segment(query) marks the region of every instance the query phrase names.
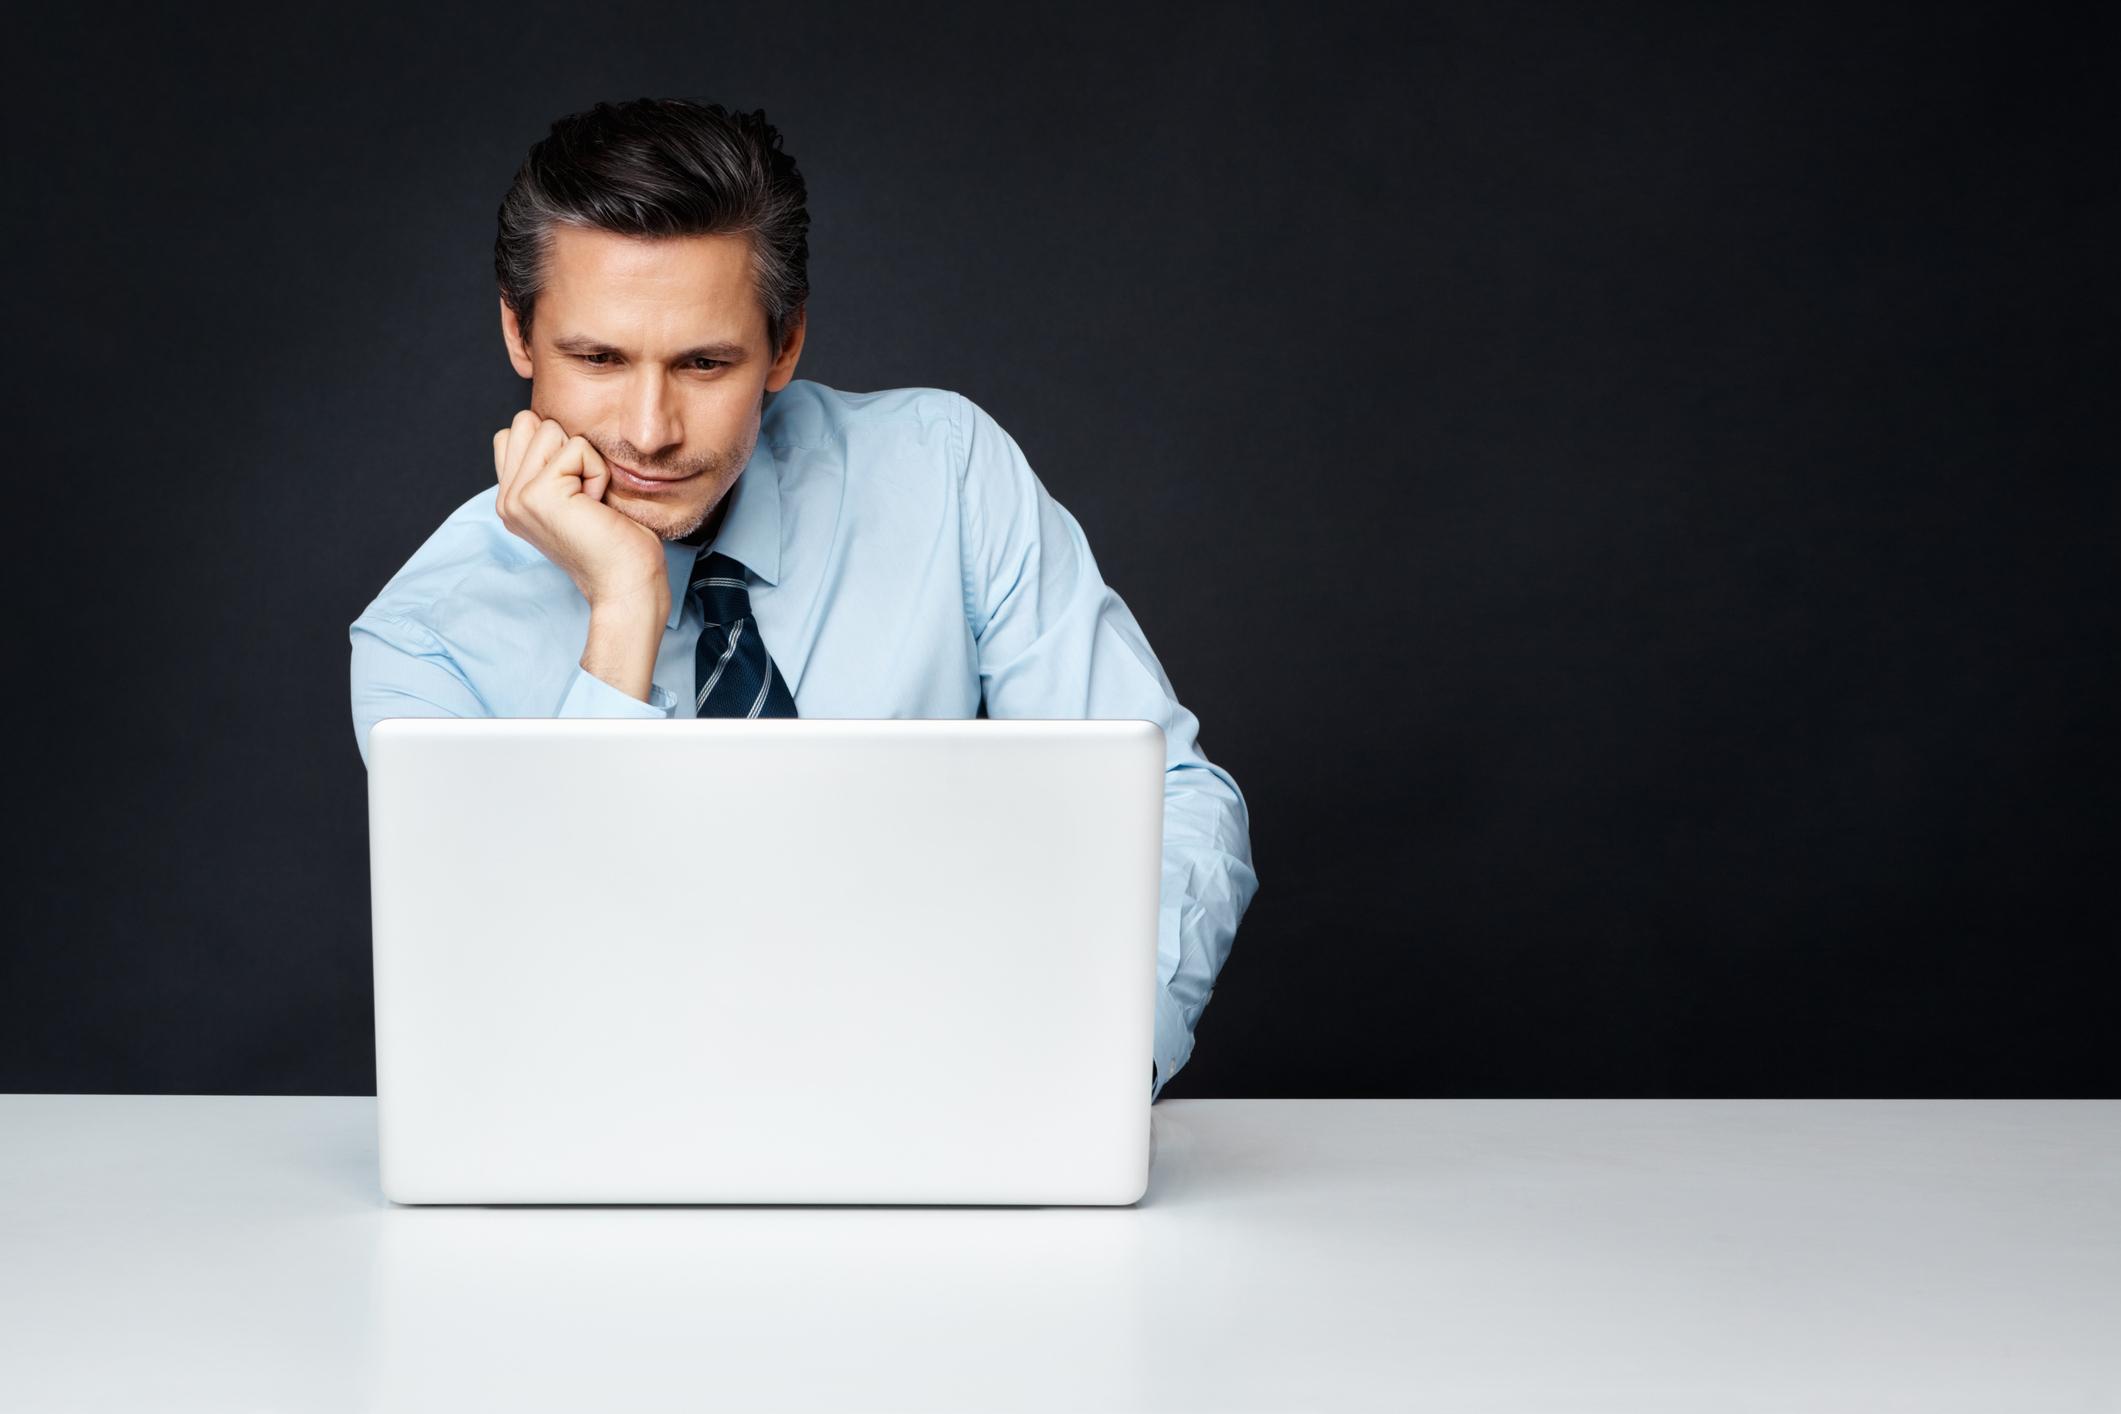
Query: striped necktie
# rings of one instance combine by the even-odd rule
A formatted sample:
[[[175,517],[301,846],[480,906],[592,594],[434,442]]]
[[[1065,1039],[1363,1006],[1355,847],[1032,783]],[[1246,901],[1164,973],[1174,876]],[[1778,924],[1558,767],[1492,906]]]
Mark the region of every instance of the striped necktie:
[[[798,715],[790,691],[775,666],[752,617],[741,563],[725,554],[704,548],[696,558],[690,590],[700,598],[706,622],[696,647],[696,717],[794,717]]]

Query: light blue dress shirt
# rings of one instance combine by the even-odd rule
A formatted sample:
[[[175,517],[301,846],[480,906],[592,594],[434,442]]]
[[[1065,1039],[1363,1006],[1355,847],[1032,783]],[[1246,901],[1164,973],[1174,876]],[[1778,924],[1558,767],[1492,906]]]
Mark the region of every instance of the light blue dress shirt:
[[[1233,778],[1198,749],[1196,716],[1182,705],[1129,609],[1102,580],[1080,524],[1045,489],[1012,437],[962,394],[924,387],[855,394],[799,379],[768,399],[754,452],[733,487],[713,545],[744,564],[753,619],[804,718],[971,718],[1000,718],[1147,719],[1163,726],[1167,745],[1152,1100],[1190,1057],[1198,1023],[1255,889],[1247,806]],[[500,522],[492,483],[454,510],[351,624],[351,704],[357,744],[366,765],[370,727],[384,717],[691,717],[702,610],[686,590],[698,545],[665,541],[671,604],[646,703],[582,670],[589,606],[569,576]]]

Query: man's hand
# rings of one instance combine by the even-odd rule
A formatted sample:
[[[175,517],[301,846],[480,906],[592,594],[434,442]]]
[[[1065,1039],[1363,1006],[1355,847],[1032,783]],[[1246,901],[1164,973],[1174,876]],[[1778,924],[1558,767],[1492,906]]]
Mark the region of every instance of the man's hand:
[[[603,502],[612,477],[596,450],[583,436],[570,436],[559,423],[527,409],[517,413],[510,426],[494,433],[493,446],[498,483],[497,510],[506,529],[528,541],[569,574],[591,606],[593,617],[662,624],[670,604],[664,545],[658,534]]]

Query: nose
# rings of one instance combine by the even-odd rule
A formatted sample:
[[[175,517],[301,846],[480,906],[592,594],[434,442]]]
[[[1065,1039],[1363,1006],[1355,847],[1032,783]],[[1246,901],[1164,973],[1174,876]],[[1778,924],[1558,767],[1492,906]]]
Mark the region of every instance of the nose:
[[[677,413],[677,404],[668,387],[666,377],[660,369],[643,368],[632,391],[626,419],[628,440],[644,460],[652,460],[660,453],[682,443],[682,431]]]

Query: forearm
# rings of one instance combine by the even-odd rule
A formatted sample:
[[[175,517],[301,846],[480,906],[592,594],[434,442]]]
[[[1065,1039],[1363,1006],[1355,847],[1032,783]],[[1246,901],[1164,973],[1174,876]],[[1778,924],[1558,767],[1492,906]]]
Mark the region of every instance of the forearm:
[[[1194,1033],[1232,947],[1241,920],[1259,887],[1250,847],[1248,814],[1231,781],[1228,795],[1207,781],[1229,782],[1227,773],[1213,766],[1209,772],[1183,771],[1193,784],[1168,791],[1159,926],[1155,1056],[1161,1076],[1155,1091],[1187,1062],[1193,1049]],[[1187,829],[1194,821],[1206,824],[1206,829]]]

